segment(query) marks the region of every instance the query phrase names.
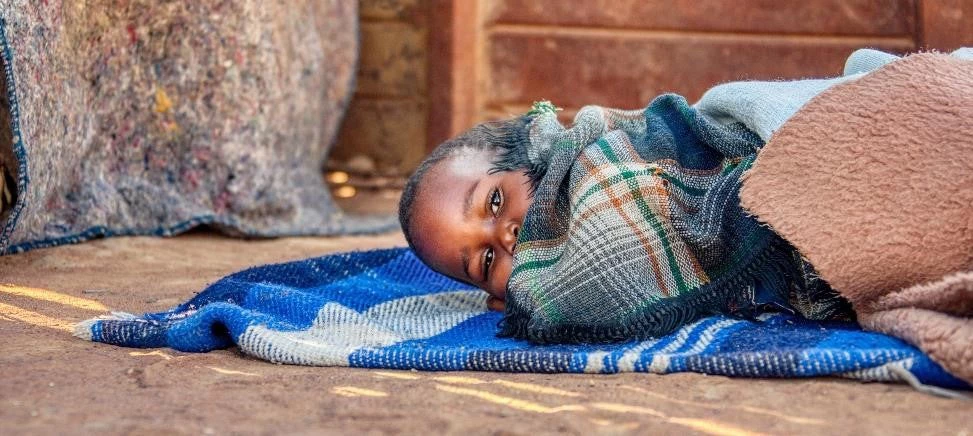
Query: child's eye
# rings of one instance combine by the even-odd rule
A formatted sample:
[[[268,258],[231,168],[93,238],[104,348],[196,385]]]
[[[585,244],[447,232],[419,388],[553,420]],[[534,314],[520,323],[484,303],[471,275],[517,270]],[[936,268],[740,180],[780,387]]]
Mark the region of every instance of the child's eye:
[[[484,260],[483,277],[484,281],[488,280],[489,276],[489,272],[493,262],[495,254],[493,248],[487,248],[484,253]]]
[[[499,188],[495,188],[491,194],[489,205],[491,212],[494,216],[498,215],[502,202],[502,195]]]

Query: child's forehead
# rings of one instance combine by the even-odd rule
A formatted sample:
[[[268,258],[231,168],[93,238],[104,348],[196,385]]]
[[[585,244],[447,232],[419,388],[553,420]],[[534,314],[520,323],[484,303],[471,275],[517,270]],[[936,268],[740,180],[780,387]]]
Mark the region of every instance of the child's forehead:
[[[461,150],[457,153],[443,160],[439,165],[442,175],[460,178],[466,178],[486,175],[492,167],[496,152],[492,150],[471,150]]]

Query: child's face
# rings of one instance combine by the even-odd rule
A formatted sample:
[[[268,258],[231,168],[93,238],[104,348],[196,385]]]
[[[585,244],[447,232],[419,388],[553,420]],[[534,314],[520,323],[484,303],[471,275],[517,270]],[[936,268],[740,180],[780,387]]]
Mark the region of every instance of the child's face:
[[[427,172],[415,201],[411,232],[418,256],[435,270],[460,281],[466,282],[485,290],[492,296],[488,301],[492,309],[502,310],[507,284],[511,271],[517,236],[531,201],[529,177],[518,171],[508,171],[489,174],[495,151],[467,152],[444,160]]]

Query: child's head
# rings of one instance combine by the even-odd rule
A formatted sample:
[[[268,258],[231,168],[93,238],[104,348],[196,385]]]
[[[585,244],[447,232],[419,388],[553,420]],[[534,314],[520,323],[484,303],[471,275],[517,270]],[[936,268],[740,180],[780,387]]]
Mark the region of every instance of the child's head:
[[[399,218],[408,243],[422,260],[434,270],[487,291],[491,296],[491,308],[501,308],[512,267],[514,247],[532,196],[531,181],[524,171],[499,164],[501,160],[509,160],[511,143],[523,140],[526,119],[517,119],[478,125],[469,131],[440,145],[423,161],[407,183],[400,202]]]

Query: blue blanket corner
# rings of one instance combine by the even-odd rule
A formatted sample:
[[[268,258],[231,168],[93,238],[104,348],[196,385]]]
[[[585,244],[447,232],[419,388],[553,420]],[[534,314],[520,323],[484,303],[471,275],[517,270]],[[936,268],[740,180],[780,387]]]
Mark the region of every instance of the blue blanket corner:
[[[121,313],[80,323],[75,334],[94,341],[130,347],[170,347],[182,351],[203,352],[237,345],[242,352],[273,362],[293,364],[431,370],[468,370],[557,373],[678,372],[687,371],[743,377],[793,377],[836,376],[871,381],[900,381],[913,377],[921,383],[966,390],[971,387],[950,375],[914,347],[889,336],[863,331],[852,323],[821,323],[779,314],[764,315],[756,322],[717,316],[701,320],[658,339],[610,344],[540,346],[494,336],[502,314],[486,310],[484,293],[433,272],[405,248],[336,254],[293,262],[255,267],[227,276],[183,304],[168,311],[135,316]]]

